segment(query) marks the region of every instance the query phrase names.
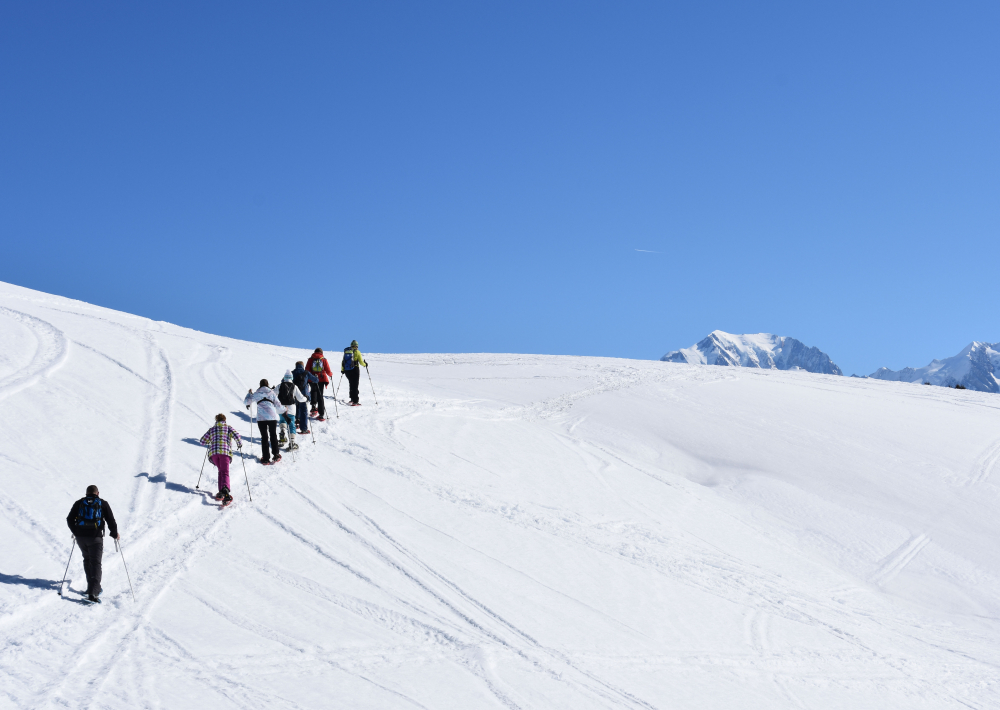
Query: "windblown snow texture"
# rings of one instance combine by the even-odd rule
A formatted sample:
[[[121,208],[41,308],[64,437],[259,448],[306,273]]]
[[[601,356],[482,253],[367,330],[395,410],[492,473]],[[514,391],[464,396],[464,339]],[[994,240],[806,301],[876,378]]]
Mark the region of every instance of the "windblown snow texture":
[[[276,467],[234,457],[231,473],[235,505],[219,513],[212,464],[195,490],[205,450],[195,443],[220,411],[249,436],[242,396],[262,376],[274,381],[307,352],[222,338],[0,283],[0,412],[5,439],[0,458],[0,708],[310,709],[314,708],[591,710],[1000,708],[1000,515],[1000,399],[988,394],[764,369],[695,367],[615,359],[505,355],[370,355],[370,371],[381,405],[340,409]],[[80,602],[85,575],[76,553],[65,599],[57,593],[71,544],[64,516],[92,482],[114,506],[136,599],[133,604],[121,557],[106,545],[103,605]],[[254,501],[246,496],[244,461]]]
[[[893,381],[916,383],[926,383],[947,387],[954,387],[959,384],[968,389],[995,393],[1000,392],[1000,343],[972,342],[957,355],[941,360],[934,360],[927,366],[920,368],[905,368],[896,372],[884,367],[871,374],[870,378]]]
[[[784,370],[803,370],[814,373],[842,375],[840,368],[824,353],[815,347],[809,347],[793,338],[763,333],[735,335],[716,330],[700,342],[689,348],[673,351],[663,356],[662,361],[679,363],[716,365]]]

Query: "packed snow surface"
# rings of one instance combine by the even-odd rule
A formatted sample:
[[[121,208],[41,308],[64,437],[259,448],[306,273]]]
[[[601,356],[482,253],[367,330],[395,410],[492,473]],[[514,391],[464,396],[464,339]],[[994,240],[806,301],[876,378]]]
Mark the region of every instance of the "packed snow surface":
[[[933,361],[927,366],[920,368],[907,367],[897,372],[884,367],[871,374],[870,378],[921,384],[925,383],[947,387],[954,387],[959,384],[968,389],[996,393],[1000,391],[1000,343],[987,343],[974,341],[953,357]]]
[[[669,352],[662,357],[662,361],[668,362],[784,370],[803,370],[814,373],[840,375],[844,374],[827,354],[814,347],[807,346],[795,338],[764,333],[736,335],[717,330],[691,347]]]
[[[236,341],[0,284],[0,396],[5,438],[0,460],[3,555],[0,570],[0,706],[7,708],[562,708],[569,709],[1000,708],[1000,471],[1000,400],[995,395],[802,373],[607,359],[513,355],[368,355],[379,407],[364,377],[361,408],[344,408],[275,467],[244,460],[254,502],[248,501],[242,459],[233,460],[234,506],[218,509],[211,463],[196,490],[204,450],[195,443],[219,411],[248,432],[242,397],[262,376],[274,380],[309,351]],[[116,510],[135,597],[131,599],[121,556],[106,542],[103,605],[82,603],[83,570],[75,552],[65,598],[57,593],[71,547],[64,516],[92,482]]]

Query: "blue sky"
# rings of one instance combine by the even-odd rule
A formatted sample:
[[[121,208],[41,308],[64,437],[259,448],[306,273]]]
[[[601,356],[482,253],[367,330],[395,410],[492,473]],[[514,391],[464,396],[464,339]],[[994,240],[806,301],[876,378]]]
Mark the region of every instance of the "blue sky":
[[[181,325],[255,341],[337,349],[357,337],[364,350],[391,352],[503,351],[654,358],[699,340],[712,330],[789,334],[826,351],[848,373],[926,364],[975,340],[1000,341],[995,281],[1000,215],[1000,7],[995,3],[294,3],[38,3],[0,4],[0,279]]]

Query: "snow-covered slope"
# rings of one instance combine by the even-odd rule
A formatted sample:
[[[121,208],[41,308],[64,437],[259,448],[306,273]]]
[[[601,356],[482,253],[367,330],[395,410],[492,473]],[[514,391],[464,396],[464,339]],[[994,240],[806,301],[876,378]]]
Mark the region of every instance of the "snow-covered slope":
[[[1000,392],[1000,343],[972,342],[957,355],[941,360],[934,360],[927,366],[920,368],[905,368],[896,372],[884,367],[871,374],[869,377],[882,380],[921,383],[950,387],[954,387],[959,384],[968,389],[986,392]]]
[[[824,353],[817,348],[805,346],[802,342],[792,338],[764,333],[735,335],[716,330],[704,339],[691,347],[669,352],[660,359],[667,362],[716,365],[784,370],[803,370],[814,373],[842,375],[840,368]]]
[[[204,450],[193,443],[220,410],[247,431],[240,397],[260,377],[276,378],[305,351],[235,341],[0,284],[0,407],[4,436],[0,460],[0,707],[9,708],[662,708],[983,708],[1000,706],[1000,487],[1000,400],[982,393],[788,372],[607,359],[505,355],[370,355],[371,373],[379,397],[315,427],[316,440],[273,468],[245,461],[254,502],[247,501],[241,460],[234,460],[237,503],[222,512],[205,495],[215,484],[210,464],[195,490]],[[64,516],[88,483],[97,483],[119,517],[136,602],[111,544],[105,558],[105,604],[93,607],[56,593],[71,546]],[[71,590],[83,588],[78,552],[70,565]]]

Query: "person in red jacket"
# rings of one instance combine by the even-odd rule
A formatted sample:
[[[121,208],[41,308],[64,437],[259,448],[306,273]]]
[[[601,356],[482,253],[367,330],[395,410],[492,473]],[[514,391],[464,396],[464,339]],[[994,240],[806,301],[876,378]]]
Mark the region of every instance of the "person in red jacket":
[[[317,415],[318,421],[325,421],[326,415],[324,392],[325,387],[330,383],[333,373],[327,360],[324,356],[322,348],[317,348],[307,361],[305,370],[318,377],[318,383],[312,387],[312,414]]]

